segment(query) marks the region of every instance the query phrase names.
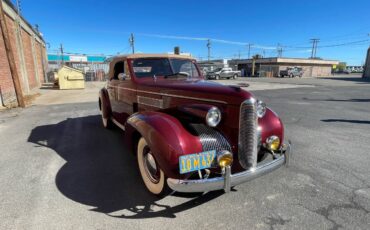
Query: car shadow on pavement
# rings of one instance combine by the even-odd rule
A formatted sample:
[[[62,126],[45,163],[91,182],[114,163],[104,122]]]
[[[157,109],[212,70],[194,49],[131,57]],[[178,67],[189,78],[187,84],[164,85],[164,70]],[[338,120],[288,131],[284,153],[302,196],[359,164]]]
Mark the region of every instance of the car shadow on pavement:
[[[93,207],[92,211],[101,212],[113,217],[127,218],[131,219],[161,217],[175,218],[177,213],[190,209],[203,204],[222,195],[223,191],[200,194],[192,194],[184,195],[177,193],[172,197],[179,196],[186,198],[186,202],[173,206],[162,203],[167,201],[149,193],[144,186],[138,170],[136,157],[128,151],[123,140],[124,136],[123,132],[117,129],[107,130],[102,127],[99,115],[67,119],[59,123],[41,126],[33,129],[28,139],[29,142],[52,149],[67,162],[57,172],[55,181],[58,189],[63,195],[76,202]]]

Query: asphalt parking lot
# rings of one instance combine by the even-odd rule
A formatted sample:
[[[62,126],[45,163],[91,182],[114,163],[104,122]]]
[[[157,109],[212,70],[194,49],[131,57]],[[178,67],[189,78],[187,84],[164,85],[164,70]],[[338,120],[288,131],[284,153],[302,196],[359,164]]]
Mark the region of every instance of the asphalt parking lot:
[[[109,131],[102,127],[96,100],[100,84],[91,84],[83,91],[66,91],[44,90],[33,106],[23,109],[15,109],[0,112],[0,206],[0,229],[208,229],[370,229],[370,80],[347,76],[326,79],[241,79],[234,81],[218,81],[227,84],[249,83],[250,90],[281,116],[285,125],[286,137],[294,143],[294,154],[289,168],[283,168],[248,183],[237,186],[231,193],[213,192],[202,194],[176,194],[160,199],[148,193],[143,185],[138,171],[135,157],[129,153],[122,140],[124,133],[117,129]]]

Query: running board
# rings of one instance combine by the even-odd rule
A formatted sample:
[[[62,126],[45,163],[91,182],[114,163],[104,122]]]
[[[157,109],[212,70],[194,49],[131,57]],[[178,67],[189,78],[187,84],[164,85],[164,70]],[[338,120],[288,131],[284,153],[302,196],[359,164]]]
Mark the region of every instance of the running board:
[[[116,120],[113,118],[111,118],[112,122],[117,126],[124,131],[125,131],[125,127]]]

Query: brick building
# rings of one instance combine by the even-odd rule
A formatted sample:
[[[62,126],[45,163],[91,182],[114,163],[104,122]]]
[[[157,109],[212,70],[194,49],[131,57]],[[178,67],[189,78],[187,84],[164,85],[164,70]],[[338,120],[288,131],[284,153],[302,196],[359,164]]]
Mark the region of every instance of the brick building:
[[[34,94],[44,81],[45,79],[45,71],[47,64],[45,42],[40,32],[31,26],[23,17],[18,15],[16,8],[11,2],[10,0],[0,0],[2,4],[5,18],[6,26],[10,42],[16,68],[19,78],[23,95],[25,96]],[[0,26],[0,105],[7,106],[17,105],[15,86],[14,85],[10,69],[9,61],[7,57],[6,49],[4,41],[3,29]]]

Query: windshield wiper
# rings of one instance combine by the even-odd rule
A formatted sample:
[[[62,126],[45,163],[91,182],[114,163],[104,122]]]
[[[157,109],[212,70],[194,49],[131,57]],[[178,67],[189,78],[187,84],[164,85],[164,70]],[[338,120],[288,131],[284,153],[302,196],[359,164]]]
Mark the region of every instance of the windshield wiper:
[[[174,76],[180,76],[178,75],[182,76],[187,77],[190,75],[188,73],[184,72],[176,72],[176,73],[165,75],[164,78],[166,78]]]

